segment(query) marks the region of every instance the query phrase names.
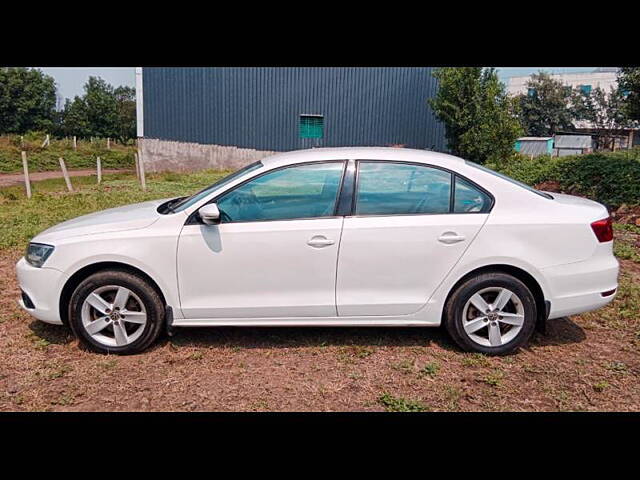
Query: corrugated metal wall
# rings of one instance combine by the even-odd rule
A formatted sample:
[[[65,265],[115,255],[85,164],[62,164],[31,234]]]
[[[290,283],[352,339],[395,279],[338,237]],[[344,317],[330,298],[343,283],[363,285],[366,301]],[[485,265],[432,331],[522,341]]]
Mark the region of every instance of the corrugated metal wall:
[[[445,149],[444,128],[435,118],[426,100],[435,94],[437,86],[429,67],[348,67],[279,67],[152,68],[143,68],[144,137],[208,144],[230,145],[257,149],[282,151],[317,146],[341,146],[402,144],[414,148]],[[302,113],[324,115],[324,139],[299,139],[299,117]]]

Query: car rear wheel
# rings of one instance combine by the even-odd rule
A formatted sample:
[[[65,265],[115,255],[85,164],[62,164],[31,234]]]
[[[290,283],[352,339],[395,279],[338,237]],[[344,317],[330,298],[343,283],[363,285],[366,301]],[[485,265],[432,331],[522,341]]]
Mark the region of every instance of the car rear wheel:
[[[159,337],[164,321],[164,307],[160,294],[144,279],[127,271],[101,271],[88,277],[78,285],[71,298],[69,315],[71,328],[82,343],[90,349],[101,353],[128,354],[137,353],[147,348]]]
[[[463,350],[493,355],[505,355],[513,352],[526,343],[534,331],[537,313],[535,297],[524,283],[511,275],[496,272],[481,274],[466,281],[453,292],[447,304],[445,325],[452,338]]]

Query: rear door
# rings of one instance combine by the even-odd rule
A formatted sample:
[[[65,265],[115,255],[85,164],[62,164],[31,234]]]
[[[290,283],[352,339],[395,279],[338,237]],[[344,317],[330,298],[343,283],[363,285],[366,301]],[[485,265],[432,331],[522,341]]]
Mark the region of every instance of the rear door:
[[[358,161],[353,215],[345,218],[339,252],[336,291],[336,302],[339,316],[383,316],[412,314],[422,307],[471,243],[486,220],[492,204],[492,198],[478,187],[446,170],[426,165],[383,161]]]

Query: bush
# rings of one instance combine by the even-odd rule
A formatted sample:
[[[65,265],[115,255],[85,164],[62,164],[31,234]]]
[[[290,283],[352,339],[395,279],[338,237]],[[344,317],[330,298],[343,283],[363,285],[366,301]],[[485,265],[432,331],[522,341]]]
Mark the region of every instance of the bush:
[[[492,162],[486,164],[487,167],[505,174],[517,180],[529,185],[533,185],[556,178],[557,167],[561,160],[557,157],[553,158],[548,155],[540,156],[531,158],[531,157],[514,152],[511,156],[499,163]]]
[[[615,152],[598,152],[590,154],[561,157],[540,156],[532,158],[516,153],[498,164],[487,164],[488,167],[528,184],[533,185],[549,181],[558,183],[563,192],[587,197],[614,208],[622,204],[635,205],[640,204],[640,148]]]

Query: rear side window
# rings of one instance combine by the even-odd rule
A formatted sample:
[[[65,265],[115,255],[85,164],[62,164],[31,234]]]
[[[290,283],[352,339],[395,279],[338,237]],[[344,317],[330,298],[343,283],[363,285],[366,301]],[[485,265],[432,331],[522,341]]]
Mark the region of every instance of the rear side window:
[[[454,213],[483,213],[488,211],[491,206],[492,199],[488,195],[460,177],[456,176],[455,182],[454,199]]]
[[[356,215],[427,214],[449,213],[451,192],[452,174],[433,167],[396,163],[360,161],[359,165],[356,201]]]

